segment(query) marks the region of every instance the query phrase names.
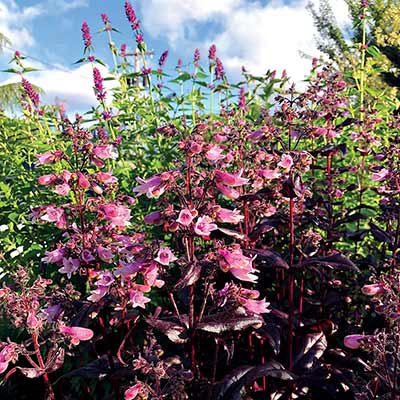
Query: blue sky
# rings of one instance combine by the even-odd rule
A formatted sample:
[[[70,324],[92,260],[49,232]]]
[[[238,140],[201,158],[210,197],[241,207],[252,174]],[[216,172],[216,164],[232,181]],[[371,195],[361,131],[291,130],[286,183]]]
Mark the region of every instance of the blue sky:
[[[252,72],[261,74],[270,69],[281,71],[284,67],[295,80],[301,80],[309,69],[310,61],[300,57],[299,50],[313,56],[318,56],[314,41],[315,30],[310,16],[304,7],[310,0],[131,0],[144,29],[145,39],[149,47],[155,51],[155,62],[162,51],[168,49],[170,53],[166,69],[173,69],[179,56],[186,62],[190,62],[195,47],[199,47],[205,59],[210,43],[216,43],[218,54],[232,79],[237,78],[243,65]],[[134,48],[135,40],[124,13],[124,0],[0,0],[0,31],[11,39],[12,47],[31,57],[30,62],[42,70],[29,76],[32,81],[45,89],[47,101],[54,101],[55,97],[65,100],[70,111],[83,110],[94,101],[91,89],[91,71],[89,65],[77,66],[72,63],[82,57],[83,48],[80,29],[83,21],[87,21],[93,34],[96,55],[109,61],[105,35],[94,35],[102,25],[100,14],[106,12],[112,23],[122,33],[113,35],[116,45],[126,42],[129,47]],[[346,11],[344,0],[331,0],[332,4],[339,21],[346,23]],[[0,56],[0,67],[5,69],[11,50]],[[10,77],[0,73],[0,82],[9,82]]]

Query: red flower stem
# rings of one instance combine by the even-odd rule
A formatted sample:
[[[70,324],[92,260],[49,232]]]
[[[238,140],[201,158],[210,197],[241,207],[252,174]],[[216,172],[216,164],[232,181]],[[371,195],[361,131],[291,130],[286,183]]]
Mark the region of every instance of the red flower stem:
[[[38,342],[38,338],[36,333],[32,333],[32,335],[31,335],[35,351],[36,356],[41,370],[45,371],[46,367],[45,366],[40,350],[40,347]],[[46,388],[47,395],[49,399],[55,399],[55,397],[54,392],[49,379],[48,374],[44,371],[43,378]]]
[[[294,304],[293,300],[294,294],[294,273],[293,269],[294,259],[295,237],[294,232],[294,199],[290,197],[289,212],[289,225],[290,233],[289,256],[289,278],[288,289],[289,303],[288,326],[288,336],[289,370],[292,370],[293,356],[293,324]]]

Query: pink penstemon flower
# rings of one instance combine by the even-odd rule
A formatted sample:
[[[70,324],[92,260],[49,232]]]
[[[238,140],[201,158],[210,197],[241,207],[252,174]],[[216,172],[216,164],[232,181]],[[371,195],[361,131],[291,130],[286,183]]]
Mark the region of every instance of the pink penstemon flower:
[[[64,258],[63,261],[63,266],[58,270],[60,273],[64,273],[67,274],[68,278],[71,279],[72,274],[79,269],[80,265],[80,263],[79,259],[68,258]]]
[[[372,174],[371,176],[371,180],[376,182],[381,181],[385,179],[386,179],[390,172],[388,169],[384,169],[384,168],[377,172]]]
[[[194,229],[195,233],[205,239],[209,237],[212,231],[218,229],[217,225],[213,223],[212,222],[211,218],[207,216],[203,216],[198,218],[195,224]]]
[[[281,160],[278,164],[278,166],[282,167],[286,172],[290,171],[290,170],[293,165],[293,161],[292,157],[288,154],[283,154],[281,158]]]
[[[224,159],[223,150],[220,146],[216,145],[212,145],[210,149],[205,153],[207,160],[214,163],[220,160]]]
[[[124,400],[135,400],[139,393],[140,394],[143,390],[143,384],[139,382],[133,386],[129,387],[124,393]]]
[[[93,148],[92,153],[92,154],[101,159],[112,159],[114,160],[118,158],[118,154],[114,147],[111,145],[98,145]]]
[[[81,327],[73,326],[69,326],[61,325],[59,328],[60,333],[62,333],[70,337],[71,338],[71,342],[76,345],[81,341],[85,341],[89,340],[93,337],[94,333],[91,329]]]
[[[192,222],[194,218],[197,214],[197,211],[192,211],[186,208],[180,211],[177,221],[180,225],[185,226],[189,226]]]
[[[147,179],[135,178],[141,184],[133,189],[132,191],[138,193],[139,196],[145,193],[148,198],[157,198],[163,194],[167,187],[167,182],[162,179],[158,174],[154,176]]]
[[[234,174],[233,174],[226,172],[221,171],[217,169],[216,171],[215,169],[215,178],[216,182],[222,184],[226,186],[235,187],[244,185],[248,183],[249,179],[241,177],[243,173],[243,169],[241,169],[238,173]]]
[[[238,279],[244,281],[252,282],[256,282],[258,278],[254,273],[258,271],[252,267],[252,263],[253,259],[249,257],[244,256],[242,250],[237,245],[231,249],[223,248],[218,250],[218,254],[221,256],[220,265],[224,271],[229,271]]]
[[[220,222],[237,224],[243,220],[244,216],[240,214],[241,213],[237,210],[231,210],[217,206],[216,209],[216,214],[217,218]]]
[[[61,151],[56,151],[52,152],[48,152],[36,155],[36,156],[38,159],[38,164],[47,164],[54,163],[60,160],[64,155],[65,154]]]
[[[161,247],[158,252],[156,257],[155,260],[156,261],[161,264],[166,266],[170,264],[170,263],[175,261],[178,259],[174,255],[169,247]]]

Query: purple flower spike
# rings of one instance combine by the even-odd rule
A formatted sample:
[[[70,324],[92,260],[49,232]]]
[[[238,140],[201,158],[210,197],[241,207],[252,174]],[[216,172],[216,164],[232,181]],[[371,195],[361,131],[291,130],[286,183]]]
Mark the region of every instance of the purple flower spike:
[[[138,30],[140,27],[139,21],[136,16],[136,14],[131,4],[128,0],[126,0],[125,3],[125,11],[127,18],[131,25],[132,30]]]
[[[245,95],[246,93],[244,88],[243,87],[240,89],[239,100],[239,108],[246,112],[249,110],[247,105]]]
[[[209,49],[209,56],[208,56],[210,60],[215,60],[216,58],[216,45],[214,44],[212,44]]]
[[[102,13],[101,16],[103,22],[106,27],[105,29],[108,31],[111,31],[110,21],[107,15],[108,14]]]
[[[85,48],[88,48],[92,46],[92,38],[91,36],[89,27],[86,21],[84,21],[81,28],[83,41],[84,41]]]
[[[200,60],[200,50],[197,48],[196,47],[194,54],[194,63],[197,64]]]
[[[126,51],[127,45],[124,43],[121,45],[120,52],[121,57],[125,58],[126,56]]]
[[[144,42],[144,39],[143,34],[137,34],[136,37],[136,41],[138,45]]]
[[[160,67],[164,66],[165,63],[168,57],[168,50],[164,51],[160,57],[159,61],[159,65]]]
[[[97,99],[100,101],[104,100],[106,96],[106,92],[103,85],[103,79],[99,70],[95,67],[93,70],[94,85]]]
[[[216,59],[216,63],[215,76],[217,80],[223,80],[225,73],[223,65],[221,61],[217,56]]]
[[[40,106],[39,105],[40,100],[39,95],[34,89],[29,81],[24,78],[22,78],[22,86],[24,90],[25,94],[30,100],[32,104],[36,107]]]

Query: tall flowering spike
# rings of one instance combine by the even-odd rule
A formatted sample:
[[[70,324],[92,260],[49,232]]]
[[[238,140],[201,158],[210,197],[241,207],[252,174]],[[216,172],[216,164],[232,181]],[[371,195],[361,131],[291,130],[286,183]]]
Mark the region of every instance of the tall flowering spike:
[[[194,63],[197,64],[200,60],[200,50],[197,48],[196,47],[194,54]]]
[[[210,60],[215,60],[216,58],[216,45],[214,44],[212,44],[209,49],[209,54],[208,56]]]
[[[242,87],[240,88],[239,99],[239,108],[246,112],[249,110],[247,104],[245,96],[246,92],[244,88]]]
[[[132,30],[138,30],[140,27],[139,20],[138,20],[135,12],[134,9],[131,4],[128,0],[126,0],[125,3],[125,11],[127,18],[131,25]]]
[[[168,50],[167,50],[163,52],[159,59],[159,63],[158,61],[160,67],[164,66],[166,61],[168,57]]]
[[[36,107],[40,106],[39,105],[40,100],[39,95],[34,89],[30,82],[24,78],[22,78],[22,86],[24,90],[25,94],[30,100],[32,104]]]
[[[97,99],[100,101],[104,100],[106,96],[106,92],[103,85],[103,79],[99,70],[95,67],[94,66],[93,71],[94,85]]]
[[[126,56],[126,50],[127,46],[126,43],[124,43],[121,45],[120,52],[121,57],[125,58]]]
[[[216,57],[216,61],[215,78],[218,80],[223,80],[224,76],[225,78],[225,73],[223,65],[221,61],[218,57]]]
[[[86,49],[92,46],[92,38],[91,36],[89,27],[86,21],[84,21],[81,28],[83,41]]]

